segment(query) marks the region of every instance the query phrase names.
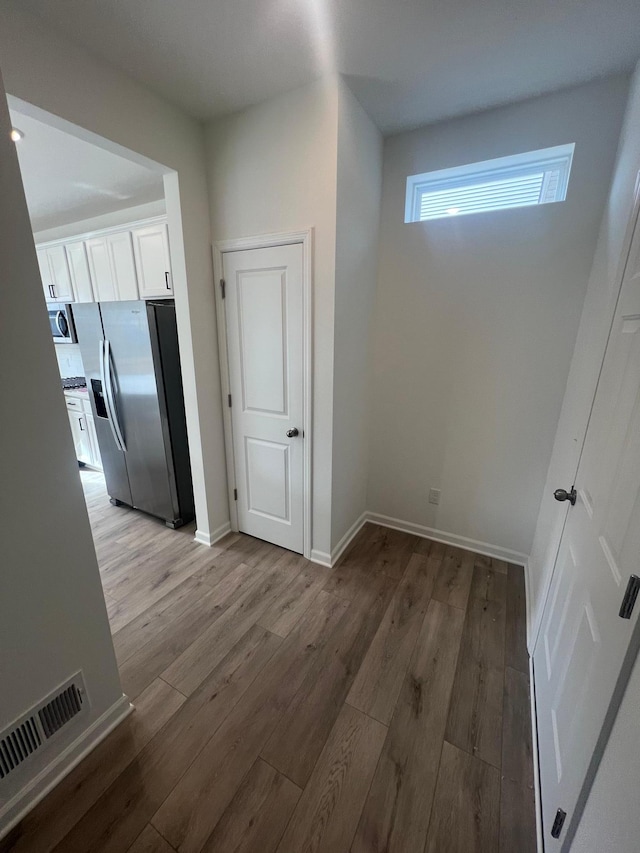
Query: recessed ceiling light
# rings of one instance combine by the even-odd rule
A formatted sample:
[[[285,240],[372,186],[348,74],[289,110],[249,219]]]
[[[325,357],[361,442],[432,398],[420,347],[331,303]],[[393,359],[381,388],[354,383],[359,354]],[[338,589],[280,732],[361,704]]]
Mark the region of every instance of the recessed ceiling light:
[[[24,138],[24,133],[15,127],[11,129],[10,137],[13,142],[18,142]]]
[[[457,214],[460,212],[460,208],[458,207],[452,207],[446,210],[446,214],[453,215]]]

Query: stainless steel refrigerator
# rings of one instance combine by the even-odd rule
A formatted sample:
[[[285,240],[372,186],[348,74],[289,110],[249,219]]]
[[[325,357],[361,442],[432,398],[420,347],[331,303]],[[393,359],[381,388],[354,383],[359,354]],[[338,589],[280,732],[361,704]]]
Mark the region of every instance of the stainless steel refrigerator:
[[[108,492],[112,503],[127,505],[163,519],[169,527],[178,527],[194,519],[194,507],[174,302],[170,300],[154,301],[126,301],[74,304],[72,308],[78,340],[80,346]]]

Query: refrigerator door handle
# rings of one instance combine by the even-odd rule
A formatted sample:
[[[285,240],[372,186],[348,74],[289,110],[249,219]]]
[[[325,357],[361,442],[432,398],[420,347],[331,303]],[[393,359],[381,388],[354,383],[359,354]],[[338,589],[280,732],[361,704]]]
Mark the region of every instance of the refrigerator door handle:
[[[106,361],[107,352],[105,340],[99,340],[99,364],[100,376],[104,397],[108,420],[116,447],[123,452],[124,450],[123,444],[118,430],[116,430],[114,413],[112,407],[112,401],[110,395],[110,373],[107,380]]]
[[[104,367],[106,379],[105,394],[107,400],[110,413],[110,421],[114,432],[117,436],[117,443],[122,451],[126,453],[126,447],[121,427],[117,415],[117,411],[113,389],[112,363],[110,349],[110,342],[106,338],[103,343],[104,349]]]

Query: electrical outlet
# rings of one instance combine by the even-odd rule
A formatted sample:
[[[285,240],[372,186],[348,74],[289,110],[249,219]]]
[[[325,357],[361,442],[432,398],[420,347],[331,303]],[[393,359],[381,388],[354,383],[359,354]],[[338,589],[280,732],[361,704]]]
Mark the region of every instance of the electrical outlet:
[[[430,504],[439,505],[440,501],[441,489],[431,488],[428,495],[428,501]]]

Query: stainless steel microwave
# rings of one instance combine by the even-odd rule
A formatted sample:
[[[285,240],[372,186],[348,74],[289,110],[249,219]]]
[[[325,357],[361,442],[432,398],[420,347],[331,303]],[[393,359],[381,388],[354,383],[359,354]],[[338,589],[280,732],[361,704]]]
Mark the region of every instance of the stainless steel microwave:
[[[63,303],[48,303],[48,310],[51,332],[53,337],[54,343],[77,343],[77,339],[71,305]]]

